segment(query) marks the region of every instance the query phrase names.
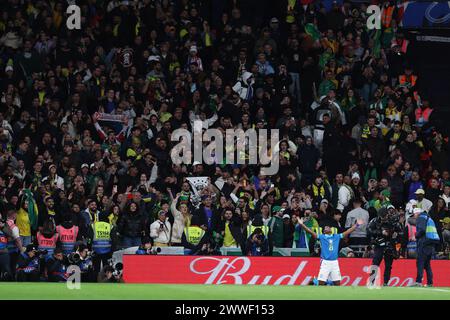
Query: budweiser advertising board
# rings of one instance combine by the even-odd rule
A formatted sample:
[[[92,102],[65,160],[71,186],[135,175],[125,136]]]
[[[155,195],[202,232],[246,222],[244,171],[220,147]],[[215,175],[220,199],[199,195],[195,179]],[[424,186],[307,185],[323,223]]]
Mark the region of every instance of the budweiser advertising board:
[[[241,284],[264,285],[307,285],[319,272],[320,258],[274,257],[209,256],[162,256],[124,255],[123,259],[124,267],[124,281],[128,283],[188,284]],[[349,259],[341,258],[339,262],[342,275],[342,285],[362,286],[366,285],[369,278],[371,259]],[[415,282],[416,270],[416,260],[398,260],[394,262],[390,286],[407,286]],[[450,261],[440,260],[433,260],[432,264],[435,286],[450,286]],[[380,270],[383,271],[383,263]]]

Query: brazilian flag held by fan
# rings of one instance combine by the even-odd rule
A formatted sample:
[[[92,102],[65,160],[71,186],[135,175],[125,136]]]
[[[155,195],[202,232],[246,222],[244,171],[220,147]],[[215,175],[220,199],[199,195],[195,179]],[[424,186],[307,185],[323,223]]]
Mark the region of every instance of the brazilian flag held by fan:
[[[27,215],[28,216],[29,224],[29,228],[32,230],[37,230],[38,226],[38,208],[32,192],[30,189],[24,189],[22,195],[22,197],[19,203],[20,203],[20,208],[18,214],[18,216],[23,215],[23,216]],[[21,229],[20,227],[19,225],[19,229]]]
[[[316,41],[320,39],[321,35],[320,31],[317,29],[316,25],[315,25],[311,23],[307,23],[305,26],[305,31],[308,35],[312,37],[314,41]]]

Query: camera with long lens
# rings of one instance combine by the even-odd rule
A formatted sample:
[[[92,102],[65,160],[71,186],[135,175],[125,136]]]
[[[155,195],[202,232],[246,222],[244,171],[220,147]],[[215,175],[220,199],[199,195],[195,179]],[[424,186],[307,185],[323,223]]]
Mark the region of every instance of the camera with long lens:
[[[76,252],[71,252],[67,257],[68,262],[75,265],[79,264],[81,260],[81,258],[80,254]]]
[[[149,253],[149,254],[156,255],[162,251],[163,250],[159,247],[155,247],[151,249]]]
[[[44,256],[48,254],[48,251],[46,250],[38,250],[35,252],[35,256],[39,257]]]
[[[381,247],[385,249],[385,253],[390,254],[392,255],[394,259],[398,259],[400,255],[396,248],[396,240],[393,236],[394,232],[394,226],[392,221],[388,221],[390,222],[383,223],[380,228],[381,228],[382,234],[374,239],[372,243],[374,245],[378,247]]]
[[[123,268],[123,264],[119,262],[117,263],[113,266],[112,265],[113,269],[114,267],[113,276],[117,278],[117,277],[121,277],[122,276]]]
[[[112,273],[115,279],[122,277],[123,269],[123,263],[121,262],[117,262],[117,261],[113,259],[109,259],[108,262],[109,268],[111,268],[113,269]]]

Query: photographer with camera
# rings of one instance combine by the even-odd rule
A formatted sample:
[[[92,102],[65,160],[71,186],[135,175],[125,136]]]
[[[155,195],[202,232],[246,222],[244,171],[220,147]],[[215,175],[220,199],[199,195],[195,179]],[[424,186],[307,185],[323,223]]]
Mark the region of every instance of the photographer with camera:
[[[40,278],[40,261],[41,257],[46,255],[48,252],[44,250],[39,250],[34,244],[30,244],[26,247],[26,251],[20,254],[17,261],[16,276],[17,281],[22,282],[38,282]]]
[[[146,236],[142,238],[142,244],[141,244],[136,252],[137,255],[155,255],[161,252],[161,248],[157,247],[153,247],[153,243],[154,243],[153,239],[150,237]]]
[[[396,246],[401,240],[403,236],[403,228],[399,222],[397,216],[393,213],[390,205],[388,209],[383,207],[378,211],[378,216],[370,221],[367,230],[372,244],[374,248],[374,254],[372,262],[372,265],[380,266],[380,265],[384,257],[385,265],[383,285],[387,286],[391,276],[391,271],[394,259],[398,259],[399,255]]]
[[[247,240],[245,248],[245,255],[250,256],[268,256],[270,252],[268,239],[264,234],[261,228],[256,228]]]
[[[76,265],[80,268],[81,274],[81,282],[94,282],[95,277],[94,273],[93,264],[93,259],[95,256],[95,254],[89,251],[88,246],[82,243],[78,245],[78,246],[76,251],[68,256],[69,263]]]
[[[171,224],[167,216],[167,212],[160,210],[158,214],[158,219],[150,225],[150,235],[153,239],[154,245],[159,247],[166,246],[170,246]]]
[[[62,248],[56,248],[51,256],[47,256],[45,263],[46,274],[49,282],[66,282],[68,275],[66,272],[67,268],[70,264],[66,256],[64,256]]]
[[[102,283],[122,283],[123,281],[122,274],[122,270],[123,266],[121,263],[117,263],[114,268],[112,265],[106,265],[101,271],[98,275],[97,280],[97,282]]]
[[[195,254],[196,255],[204,256],[213,255],[217,256],[222,254],[219,247],[218,247],[217,243],[213,238],[209,238],[209,240],[205,242],[202,246]]]

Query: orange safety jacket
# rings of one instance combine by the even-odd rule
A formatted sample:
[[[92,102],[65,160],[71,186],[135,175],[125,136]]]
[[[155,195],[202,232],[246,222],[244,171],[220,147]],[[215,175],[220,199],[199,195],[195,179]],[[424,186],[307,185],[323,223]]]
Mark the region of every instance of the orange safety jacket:
[[[382,25],[386,28],[390,27],[393,17],[393,15],[395,7],[393,6],[383,7],[381,14],[381,21]]]

